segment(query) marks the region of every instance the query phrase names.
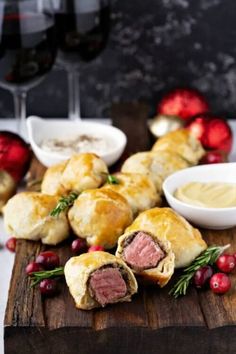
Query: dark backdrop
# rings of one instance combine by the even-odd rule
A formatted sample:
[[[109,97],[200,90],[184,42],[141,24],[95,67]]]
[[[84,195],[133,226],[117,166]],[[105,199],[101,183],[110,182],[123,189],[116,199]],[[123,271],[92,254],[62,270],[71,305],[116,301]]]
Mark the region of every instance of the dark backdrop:
[[[126,100],[144,99],[150,103],[150,112],[154,111],[155,104],[164,92],[171,88],[181,86],[192,86],[201,90],[208,98],[214,111],[236,117],[236,0],[114,0],[112,7],[112,28],[108,46],[99,58],[81,69],[82,116],[91,117],[102,117],[109,116],[109,108],[112,102]],[[48,76],[44,82],[30,92],[28,98],[28,114],[36,114],[44,116],[66,116],[67,110],[67,85],[65,72],[55,71]],[[0,93],[0,117],[13,116],[13,106],[11,94],[1,88]]]

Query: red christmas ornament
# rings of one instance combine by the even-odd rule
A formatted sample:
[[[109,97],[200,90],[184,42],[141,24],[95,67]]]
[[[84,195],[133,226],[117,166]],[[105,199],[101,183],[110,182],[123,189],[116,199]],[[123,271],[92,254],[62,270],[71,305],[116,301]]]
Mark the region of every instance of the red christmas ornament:
[[[188,120],[194,116],[203,113],[209,112],[209,105],[206,100],[201,93],[194,89],[188,89],[180,88],[171,91],[164,96],[160,102],[157,108],[157,113],[160,114],[173,116],[177,116],[184,120]]]
[[[27,171],[29,167],[31,159],[31,152],[29,147],[23,139],[18,135],[11,132],[4,131],[0,131],[0,170],[4,170],[10,174],[17,183],[23,178]]]
[[[233,137],[231,129],[227,121],[220,117],[212,116],[206,114],[204,115],[200,115],[192,119],[186,126],[192,133],[197,139],[199,139],[205,149],[209,149],[218,150],[225,151],[223,152],[228,153],[232,150]]]
[[[228,161],[227,158],[226,153],[225,153],[222,151],[217,150],[207,151],[206,153],[202,158],[200,161],[200,164],[208,164],[223,163]]]

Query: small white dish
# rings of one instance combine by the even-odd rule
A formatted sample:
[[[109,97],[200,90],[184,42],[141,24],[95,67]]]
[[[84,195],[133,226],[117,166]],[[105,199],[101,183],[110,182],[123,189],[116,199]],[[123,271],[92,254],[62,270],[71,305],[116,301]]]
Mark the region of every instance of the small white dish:
[[[36,156],[41,163],[47,167],[63,161],[70,157],[56,152],[45,151],[40,145],[43,140],[52,139],[58,139],[67,137],[71,135],[75,135],[78,131],[78,134],[95,135],[107,138],[112,142],[112,148],[104,154],[100,154],[100,156],[106,163],[109,167],[119,159],[123,152],[127,143],[126,135],[119,129],[109,125],[95,122],[74,121],[70,121],[67,119],[42,119],[38,117],[32,116],[27,119],[28,138],[32,148]]]
[[[188,204],[181,201],[174,197],[174,194],[177,188],[180,187],[189,182],[213,182],[236,183],[236,163],[221,163],[223,164],[204,165],[188,168],[177,172],[168,177],[164,182],[163,187],[165,196],[170,206],[189,221],[198,226],[209,229],[225,229],[230,228],[236,225],[236,207],[224,208],[207,208]]]

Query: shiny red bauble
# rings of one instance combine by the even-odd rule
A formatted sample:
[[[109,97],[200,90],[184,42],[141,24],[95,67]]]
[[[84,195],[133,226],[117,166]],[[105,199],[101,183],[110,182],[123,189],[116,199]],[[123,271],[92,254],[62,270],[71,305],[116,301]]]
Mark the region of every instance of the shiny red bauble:
[[[232,148],[233,139],[233,135],[230,127],[227,121],[220,117],[204,114],[205,115],[200,115],[192,119],[191,121],[187,123],[186,128],[190,130],[193,135],[200,141],[205,149],[214,150],[220,150],[226,153],[230,152]]]
[[[45,252],[41,252],[36,258],[36,260],[35,262],[42,266],[44,269],[49,270],[55,269],[55,268],[59,266],[60,263],[59,256],[55,253],[51,251],[43,251]]]
[[[31,159],[31,151],[29,147],[23,139],[18,135],[11,132],[5,131],[0,131],[0,170],[4,170],[10,174],[17,183],[23,178],[27,171],[29,167]]]
[[[210,282],[210,287],[214,293],[219,294],[223,294],[230,290],[231,286],[231,282],[229,278],[226,274],[222,273],[216,273],[211,277]]]
[[[160,114],[172,116],[177,116],[186,121],[196,115],[203,113],[209,112],[209,106],[206,100],[201,93],[194,89],[180,88],[171,91],[164,96],[160,102],[157,108],[157,113]]]

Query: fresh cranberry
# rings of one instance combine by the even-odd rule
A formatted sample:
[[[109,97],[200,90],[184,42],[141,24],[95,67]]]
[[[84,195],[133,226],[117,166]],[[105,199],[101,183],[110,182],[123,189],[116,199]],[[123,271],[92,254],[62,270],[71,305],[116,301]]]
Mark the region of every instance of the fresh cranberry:
[[[105,251],[103,250],[105,249],[101,246],[90,246],[88,250],[88,252]]]
[[[52,279],[45,279],[40,282],[39,287],[41,294],[45,296],[54,296],[57,291],[57,284],[56,280]]]
[[[60,261],[58,255],[55,253],[51,251],[44,251],[46,252],[41,252],[37,257],[36,259],[36,263],[40,264],[43,268],[47,270],[51,270],[59,266]]]
[[[25,270],[27,275],[31,276],[33,274],[31,273],[42,271],[43,269],[41,265],[35,262],[30,262],[26,267],[26,269]]]
[[[208,282],[209,281],[213,274],[213,270],[211,266],[204,266],[200,268],[195,272],[195,274],[193,280],[194,284],[197,288],[201,288],[205,286]]]
[[[16,238],[14,237],[12,237],[8,239],[6,243],[6,247],[9,251],[14,252],[16,251]]]
[[[71,249],[74,254],[78,255],[82,253],[86,252],[87,248],[87,245],[85,240],[80,238],[78,238],[73,241],[71,245]]]
[[[200,162],[202,164],[210,164],[221,163],[226,162],[226,155],[220,151],[208,151],[203,157]]]
[[[210,287],[214,293],[221,294],[223,294],[227,292],[231,287],[231,282],[229,278],[226,274],[222,273],[216,273],[211,277],[210,282]]]
[[[233,271],[235,269],[236,265],[236,260],[233,255],[225,254],[224,254],[220,256],[219,257],[216,262],[216,264],[219,270],[225,273],[229,273]]]

